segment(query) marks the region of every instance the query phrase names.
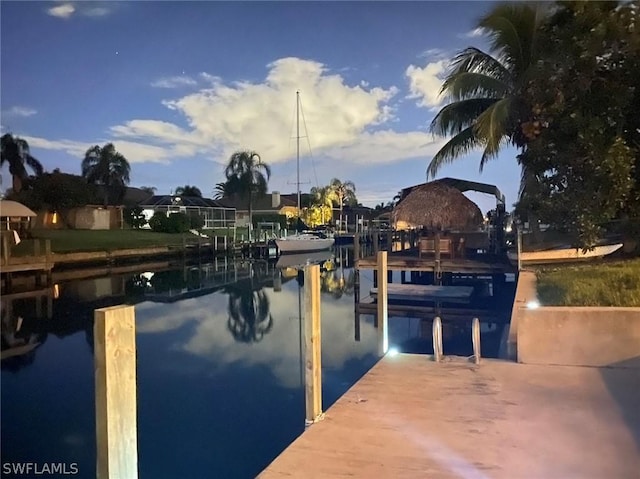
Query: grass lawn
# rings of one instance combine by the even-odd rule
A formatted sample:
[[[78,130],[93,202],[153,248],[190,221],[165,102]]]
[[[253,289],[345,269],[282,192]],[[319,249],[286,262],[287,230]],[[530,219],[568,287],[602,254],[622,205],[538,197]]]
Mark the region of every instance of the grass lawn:
[[[540,268],[537,272],[537,289],[539,298],[542,305],[553,306],[607,306],[640,307],[640,258],[623,261],[606,262],[569,266]]]
[[[175,245],[183,245],[183,234],[156,233],[149,230],[133,230],[126,229],[122,230],[32,230],[33,238],[51,239],[51,250],[55,253],[61,253],[87,251],[100,251],[129,248]],[[32,241],[26,240],[22,243],[14,247],[13,254],[18,255],[30,254],[33,250]],[[197,237],[189,232],[184,235],[190,241],[197,241]]]

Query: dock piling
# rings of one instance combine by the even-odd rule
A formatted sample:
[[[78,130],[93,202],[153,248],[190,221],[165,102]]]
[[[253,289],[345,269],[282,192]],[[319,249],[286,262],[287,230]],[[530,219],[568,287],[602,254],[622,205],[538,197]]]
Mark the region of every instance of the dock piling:
[[[136,347],[135,338],[135,314],[133,306],[117,306],[94,310],[95,376],[96,427],[97,449],[97,477],[103,479],[127,478],[134,479],[138,478],[137,435]]]
[[[320,299],[321,292],[320,281],[320,265],[305,265],[304,272],[304,295],[305,313],[304,317],[305,339],[305,383],[306,425],[312,424],[322,419],[322,394],[321,389],[322,385],[321,366],[321,322]]]
[[[443,347],[442,328],[442,324],[440,316],[436,316],[433,321],[432,330],[432,335],[434,355],[434,360],[437,362],[441,362],[443,355]]]
[[[385,355],[388,349],[388,288],[387,279],[388,281],[387,255],[387,251],[380,251],[377,255],[377,277],[378,283],[377,288],[377,307],[378,347],[379,355]]]
[[[478,317],[473,318],[472,325],[472,343],[474,356],[474,360],[475,364],[479,364],[481,359],[480,336],[480,323]]]

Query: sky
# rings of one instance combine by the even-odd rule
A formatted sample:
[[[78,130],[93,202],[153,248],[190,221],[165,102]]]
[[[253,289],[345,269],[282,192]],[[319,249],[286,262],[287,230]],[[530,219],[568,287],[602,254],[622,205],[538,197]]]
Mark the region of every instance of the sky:
[[[358,200],[369,207],[390,200],[402,188],[426,181],[426,168],[433,155],[447,140],[430,134],[429,124],[446,99],[438,95],[450,58],[468,45],[487,49],[486,40],[474,24],[492,6],[492,2],[284,2],[215,2],[211,1],[113,2],[85,1],[12,2],[0,2],[0,123],[2,130],[23,137],[48,172],[56,168],[79,175],[82,157],[89,147],[112,142],[131,164],[131,186],[154,186],[159,194],[170,194],[177,186],[194,185],[210,198],[217,183],[224,181],[224,167],[234,150],[255,150],[272,169],[269,191],[296,192],[296,91],[300,91],[303,117],[300,128],[300,174],[302,191],[328,184],[332,177],[355,182]],[[508,208],[516,201],[520,175],[513,149],[506,149],[479,173],[480,151],[474,152],[441,169],[437,177],[453,177],[494,184],[505,194]],[[469,194],[485,212],[495,206],[495,199],[485,194]],[[11,186],[6,166],[2,168],[3,190]]]

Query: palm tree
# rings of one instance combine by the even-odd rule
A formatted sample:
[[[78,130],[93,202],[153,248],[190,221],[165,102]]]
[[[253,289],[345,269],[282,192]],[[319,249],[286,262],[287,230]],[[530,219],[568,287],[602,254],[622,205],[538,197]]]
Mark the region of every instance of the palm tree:
[[[27,166],[38,176],[43,175],[43,168],[41,163],[31,155],[27,141],[11,134],[7,133],[2,136],[0,140],[1,145],[0,166],[6,162],[9,166],[9,171],[12,176],[12,189],[14,193],[18,193],[22,190],[23,182],[28,176],[26,166]]]
[[[484,149],[480,164],[480,172],[487,161],[496,157],[500,149],[508,143],[524,149],[531,133],[524,120],[529,117],[530,107],[525,101],[522,95],[539,55],[537,32],[546,15],[546,6],[535,3],[519,3],[499,4],[478,22],[478,26],[484,30],[491,41],[493,55],[471,46],[455,55],[450,70],[442,86],[441,92],[447,95],[450,102],[440,110],[431,123],[431,131],[439,136],[453,136],[434,156],[427,169],[427,175],[433,177],[443,165],[452,162],[478,146]]]
[[[339,205],[340,215],[340,219],[342,220],[343,207],[346,199],[350,203],[357,203],[355,192],[356,188],[354,183],[350,180],[343,182],[337,178],[333,178],[330,183],[329,187],[336,199]]]
[[[105,207],[108,203],[109,195],[111,192],[117,200],[121,199],[124,194],[126,186],[130,180],[130,166],[128,161],[122,154],[118,153],[112,143],[108,143],[103,147],[96,145],[88,149],[82,162],[82,176],[86,179],[88,183],[102,186],[104,189],[104,201]]]
[[[233,193],[230,188],[230,184],[227,180],[227,182],[221,182],[217,183],[214,189],[214,199],[220,199],[230,197]]]
[[[226,286],[225,291],[228,295],[228,316],[227,327],[236,341],[249,343],[261,341],[265,335],[271,331],[274,321],[270,311],[270,301],[263,288],[254,283],[254,277]],[[256,276],[261,275],[256,271]]]
[[[251,234],[252,218],[252,205],[254,197],[266,194],[271,172],[270,166],[262,162],[258,152],[248,150],[235,152],[231,156],[229,162],[225,169],[225,174],[228,186],[230,192],[235,193],[241,198],[247,200],[249,217],[249,239]]]
[[[202,193],[200,189],[195,186],[187,185],[181,186],[176,188],[174,194],[177,196],[198,197],[202,198]]]
[[[321,221],[324,226],[325,223],[325,207],[333,208],[333,201],[337,199],[334,191],[330,187],[326,186],[324,187],[311,187],[310,193],[314,205],[319,206],[321,211]]]

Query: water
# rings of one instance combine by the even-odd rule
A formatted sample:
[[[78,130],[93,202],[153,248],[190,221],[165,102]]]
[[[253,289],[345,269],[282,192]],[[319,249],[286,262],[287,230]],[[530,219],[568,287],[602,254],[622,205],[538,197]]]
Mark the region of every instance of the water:
[[[304,430],[304,396],[300,309],[304,285],[296,270],[263,263],[196,265],[59,283],[49,310],[46,298],[2,299],[2,463],[23,461],[78,463],[79,477],[95,477],[95,413],[93,347],[93,311],[97,308],[120,304],[135,304],[137,331],[138,429],[139,472],[142,478],[198,478],[202,477],[253,478]],[[353,317],[356,277],[347,254],[339,254],[322,269],[322,336],[323,404],[325,410],[378,361],[377,336],[373,316]],[[390,343],[407,352],[430,352],[430,330],[421,318],[390,318]],[[363,271],[359,278],[361,295],[366,296],[372,284],[372,273]],[[458,347],[445,333],[445,353]],[[490,330],[482,339],[493,337]],[[463,340],[459,349],[466,354]],[[23,318],[17,333],[18,317]]]

